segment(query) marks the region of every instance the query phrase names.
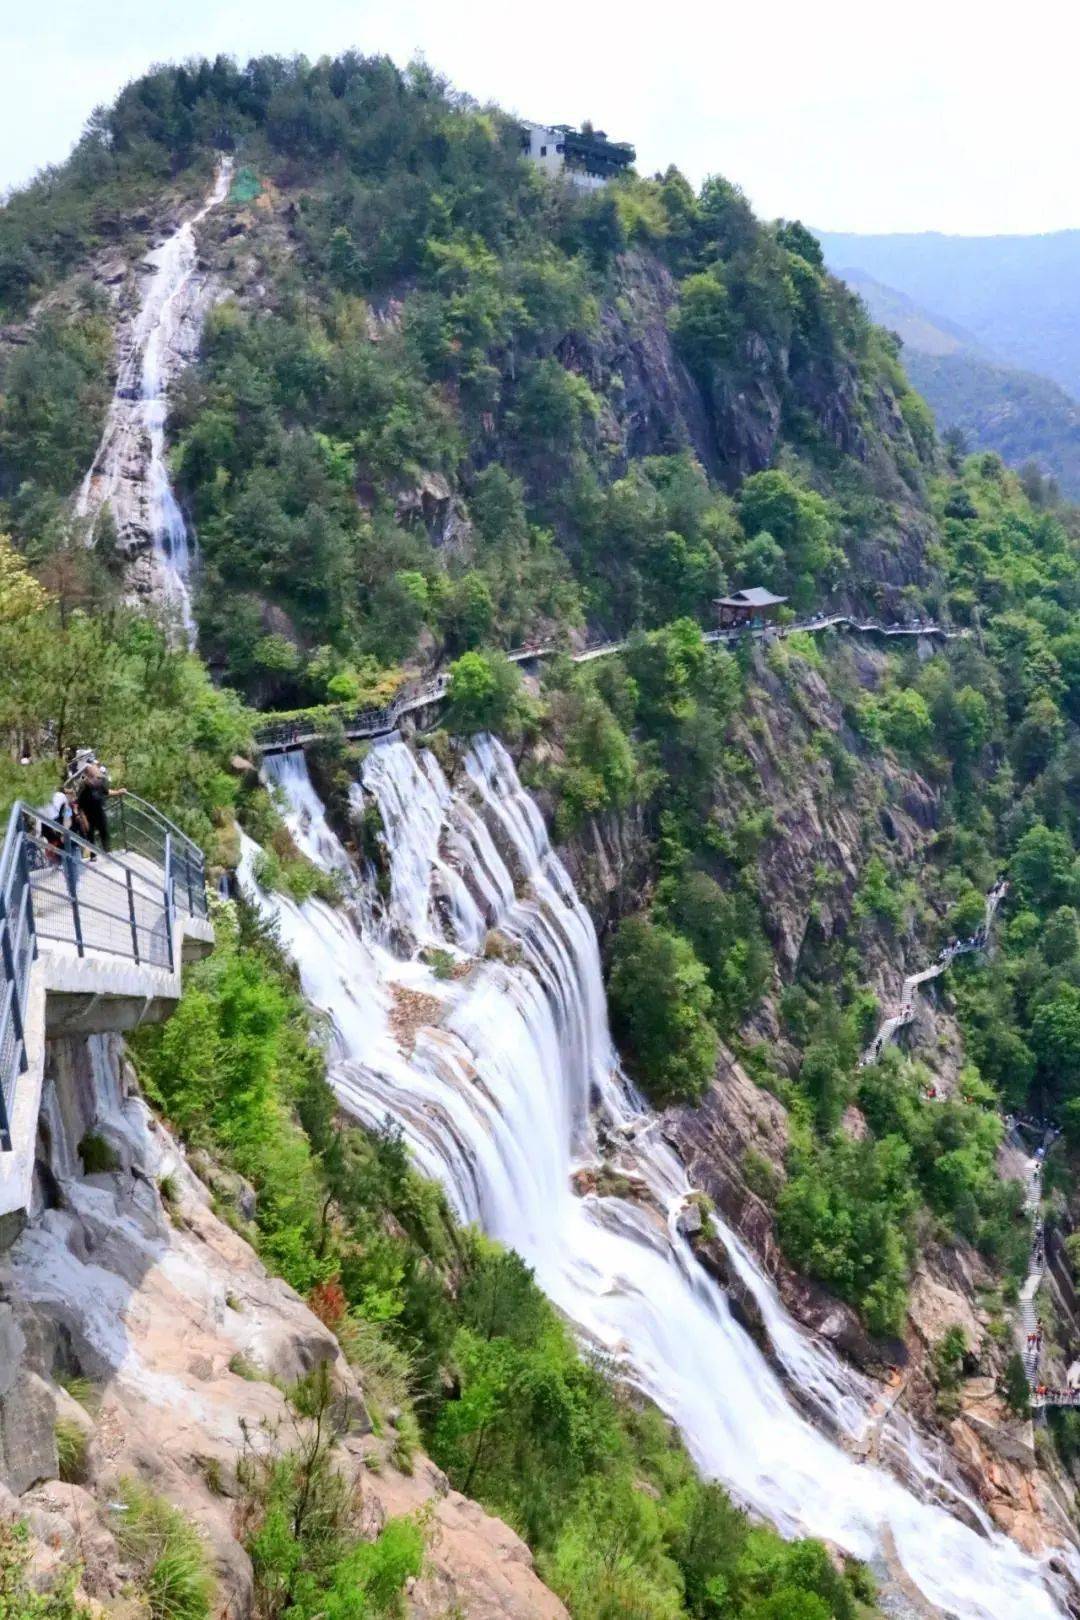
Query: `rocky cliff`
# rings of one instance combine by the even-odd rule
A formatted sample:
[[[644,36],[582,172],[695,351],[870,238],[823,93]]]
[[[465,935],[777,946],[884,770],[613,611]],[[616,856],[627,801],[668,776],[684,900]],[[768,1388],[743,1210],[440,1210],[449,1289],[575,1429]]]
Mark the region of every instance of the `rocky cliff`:
[[[361,1388],[334,1337],[286,1284],[268,1274],[247,1243],[215,1213],[222,1173],[200,1161],[211,1185],[198,1177],[174,1139],[143,1101],[119,1040],[51,1043],[34,1219],[0,1261],[0,1513],[26,1519],[35,1541],[34,1571],[46,1582],[61,1564],[78,1563],[85,1596],[105,1602],[119,1598],[129,1573],[116,1539],[121,1481],[136,1478],[182,1510],[206,1542],[218,1586],[217,1611],[241,1617],[250,1611],[253,1572],[241,1539],[237,1469],[245,1455],[271,1451],[294,1422],[283,1391],[320,1364],[329,1368],[340,1418],[336,1466],[358,1484],[365,1524],[373,1535],[390,1515],[419,1514],[427,1538],[424,1571],[408,1592],[408,1612],[428,1620],[455,1611],[482,1619],[555,1620],[566,1611],[533,1573],[531,1553],[511,1529],[447,1486],[445,1476],[421,1453],[406,1461],[390,1425],[374,1433]],[[58,1423],[83,1434],[85,1454],[73,1479],[57,1458]],[[253,1196],[229,1183],[230,1198]]]
[[[780,1371],[765,1322],[707,1218],[710,1202],[763,1264],[792,1315],[880,1385],[880,1422],[862,1441],[867,1456],[905,1470],[903,1452],[889,1428],[910,1423],[940,1444],[953,1476],[1001,1528],[1034,1552],[1060,1548],[1071,1536],[1073,1492],[1047,1447],[1037,1447],[1031,1423],[1013,1418],[998,1392],[1013,1339],[991,1270],[970,1245],[925,1232],[901,1338],[873,1339],[850,1306],[790,1266],[778,1241],[774,1212],[794,1131],[787,1107],[728,1046],[722,1046],[715,1081],[700,1106],[666,1109],[660,1126],[705,1198],[704,1214],[690,1208],[684,1218],[701,1263],[728,1288],[733,1310]],[[805,974],[819,979],[837,953],[857,944],[859,982],[874,990],[881,1006],[897,1005],[904,976],[928,960],[927,932],[942,904],[931,880],[943,806],[933,785],[890,755],[868,752],[848,724],[856,693],[877,689],[887,669],[887,655],[863,643],[835,644],[817,664],[794,650],[756,653],[748,676],[748,699],[731,729],[732,750],[748,764],[715,784],[714,813],[718,826],[731,832],[750,814],[766,818],[757,858],[758,892],[775,959],[774,983],[738,1040],[739,1052],[767,1051],[775,1077],[797,1072],[797,1053],[784,1030],[783,991]],[[656,829],[636,814],[590,821],[562,852],[603,939],[620,917],[640,906],[655,879]],[[944,1090],[953,1088],[963,1050],[946,979],[925,998],[903,1040]],[[923,874],[922,907],[907,910],[899,928],[859,916],[856,901],[870,858],[881,860],[896,883]],[[946,1334],[955,1327],[971,1348],[954,1391],[943,1394],[937,1356]],[[1071,1270],[1062,1250],[1053,1273],[1063,1347],[1070,1345]],[[1024,1163],[1013,1150],[1002,1149],[1001,1176],[1024,1179]],[[866,1132],[863,1116],[852,1106],[842,1122],[849,1135]],[[850,779],[836,763],[843,754],[858,761]]]

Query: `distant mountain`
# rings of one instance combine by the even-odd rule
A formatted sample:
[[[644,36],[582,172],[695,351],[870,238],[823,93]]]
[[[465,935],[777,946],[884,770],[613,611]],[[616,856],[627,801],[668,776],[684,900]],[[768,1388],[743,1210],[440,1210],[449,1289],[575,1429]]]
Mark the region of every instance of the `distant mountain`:
[[[959,237],[934,233],[879,235],[817,232],[830,267],[840,273],[843,266],[856,266],[886,286],[899,289],[919,305],[962,327],[1003,362],[1053,378],[1075,397],[1080,397],[1080,229],[1033,236]]]
[[[948,318],[924,308],[906,293],[880,282],[863,269],[852,266],[838,267],[830,265],[830,269],[864,300],[875,322],[895,332],[901,339],[906,350],[929,355],[947,355],[962,352],[970,354],[989,354],[974,335]]]
[[[974,448],[995,450],[1010,464],[1019,466],[1032,459],[1056,478],[1065,494],[1080,499],[1080,406],[1051,378],[1004,364],[969,331],[948,318],[923,307],[906,293],[879,281],[863,270],[844,266],[835,271],[864,300],[874,320],[897,333],[904,345],[903,362],[911,380],[933,409],[940,431],[955,425],[962,428]]]

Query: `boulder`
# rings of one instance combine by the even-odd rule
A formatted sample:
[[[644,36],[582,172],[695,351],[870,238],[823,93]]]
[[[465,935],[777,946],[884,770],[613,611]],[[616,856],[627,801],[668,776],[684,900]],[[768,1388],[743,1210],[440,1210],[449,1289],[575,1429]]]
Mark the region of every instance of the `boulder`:
[[[21,1495],[40,1481],[55,1478],[59,1469],[55,1436],[56,1404],[53,1392],[47,1383],[35,1373],[19,1366],[9,1381],[7,1391],[0,1398],[0,1478],[15,1495]]]

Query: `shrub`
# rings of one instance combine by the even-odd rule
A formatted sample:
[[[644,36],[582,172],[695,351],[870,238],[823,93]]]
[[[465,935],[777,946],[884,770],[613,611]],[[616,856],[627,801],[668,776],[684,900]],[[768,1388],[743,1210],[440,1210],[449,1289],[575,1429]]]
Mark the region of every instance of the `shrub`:
[[[361,1520],[358,1490],[338,1468],[334,1447],[344,1432],[345,1419],[336,1413],[333,1383],[324,1364],[292,1392],[296,1446],[285,1452],[246,1453],[238,1470],[246,1541],[255,1579],[255,1606],[261,1620],[277,1620],[286,1614],[293,1620],[358,1620],[398,1614],[404,1582],[420,1573],[424,1538],[419,1524],[413,1519],[390,1519],[374,1541],[364,1541],[357,1530]]]
[[[705,872],[693,871],[684,874],[671,890],[670,911],[674,924],[689,940],[700,962],[705,966],[713,997],[712,1016],[721,1030],[728,1033],[738,1027],[757,1004],[766,987],[773,961],[760,922],[756,903],[747,894],[726,891]]]
[[[197,1531],[178,1510],[134,1479],[122,1480],[119,1493],[126,1512],[118,1516],[116,1534],[121,1550],[137,1571],[138,1583],[146,1601],[149,1620],[208,1620],[214,1600],[215,1584],[210,1572],[206,1549]]]
[[[914,1237],[910,1223],[917,1204],[909,1173],[910,1149],[896,1135],[877,1141],[852,1142],[842,1138],[797,1157],[790,1176],[778,1199],[778,1225],[785,1250],[797,1265],[823,1281],[858,1307],[874,1333],[898,1332],[903,1318]]]
[[[243,1352],[237,1351],[230,1358],[228,1364],[228,1370],[236,1376],[248,1381],[263,1381],[266,1376],[256,1363],[246,1356]]]
[[[742,1155],[742,1173],[748,1187],[769,1204],[775,1199],[780,1183],[775,1169],[769,1160],[753,1149],[747,1148]]]
[[[615,939],[609,988],[613,1026],[635,1079],[656,1103],[699,1100],[707,1087],[715,1069],[718,1041],[709,1019],[713,1001],[705,969],[687,938],[651,922],[647,917],[637,916],[623,922]]]
[[[1009,1358],[1005,1366],[1002,1381],[1001,1390],[1006,1406],[1016,1417],[1025,1418],[1030,1417],[1030,1391],[1022,1357],[1015,1351]]]
[[[99,1408],[101,1397],[100,1392],[91,1380],[80,1374],[71,1373],[60,1375],[57,1380],[58,1384],[91,1415],[96,1414]]]
[[[420,1445],[420,1431],[416,1417],[410,1409],[404,1409],[399,1412],[394,1425],[395,1432],[390,1454],[392,1462],[404,1474],[411,1475],[413,1471],[413,1459]]]
[[[81,1483],[85,1479],[88,1447],[88,1436],[81,1424],[72,1419],[61,1416],[57,1418],[54,1428],[55,1441],[57,1450],[59,1478],[65,1483]]]
[[[74,1597],[77,1573],[74,1568],[62,1569],[54,1585],[46,1592],[39,1592],[29,1579],[27,1571],[30,1555],[29,1531],[25,1523],[2,1521],[0,1525],[0,1615],[5,1620],[91,1620],[92,1610],[76,1601]]]
[[[80,1142],[77,1151],[82,1161],[84,1173],[88,1175],[112,1172],[120,1168],[120,1160],[115,1150],[99,1133],[87,1133]]]
[[[451,731],[466,733],[488,730],[505,734],[518,728],[522,711],[521,682],[517,668],[500,653],[467,651],[451,665],[448,691],[449,705],[446,724]]]
[[[451,952],[439,947],[430,947],[423,954],[425,961],[432,971],[434,976],[437,980],[444,981],[452,980],[455,976],[456,961]]]

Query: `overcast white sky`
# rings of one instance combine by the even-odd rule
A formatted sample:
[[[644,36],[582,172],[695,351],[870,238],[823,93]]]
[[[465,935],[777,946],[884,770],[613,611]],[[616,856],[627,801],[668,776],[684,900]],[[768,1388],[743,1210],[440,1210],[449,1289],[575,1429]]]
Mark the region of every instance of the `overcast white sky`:
[[[541,121],[593,121],[614,136],[635,142],[642,173],[675,161],[695,182],[714,171],[740,183],[763,216],[797,216],[824,229],[1034,232],[1080,225],[1079,9],[1074,0],[1029,0],[1024,6],[953,0],[741,0],[516,0],[185,0],[3,0],[0,4],[0,188],[24,181],[41,165],[64,158],[90,110],[155,61],[216,53],[303,52],[312,57],[351,46],[404,61],[419,50],[460,88]]]

